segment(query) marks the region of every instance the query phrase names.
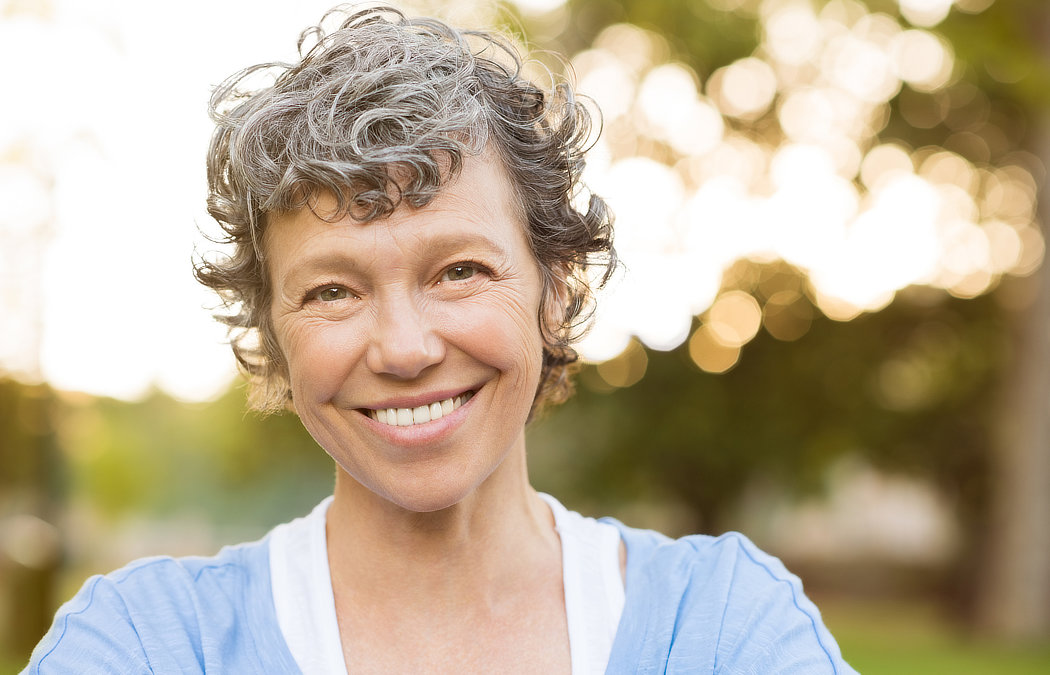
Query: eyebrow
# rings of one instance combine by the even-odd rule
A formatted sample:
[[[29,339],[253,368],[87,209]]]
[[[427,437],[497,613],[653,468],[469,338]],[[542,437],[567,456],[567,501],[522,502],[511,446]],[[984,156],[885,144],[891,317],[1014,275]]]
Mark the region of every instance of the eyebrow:
[[[508,256],[508,252],[505,247],[482,232],[471,231],[469,232],[459,232],[446,235],[439,234],[430,239],[423,235],[426,250],[438,256],[449,254],[461,249],[478,248],[484,249],[488,252],[497,254],[504,258]]]
[[[489,254],[498,256],[501,262],[510,257],[505,247],[481,232],[461,232],[445,235],[439,234],[431,236],[422,235],[424,256],[434,258],[448,256],[463,249],[465,254],[469,254],[470,249],[480,249]],[[360,260],[354,255],[343,250],[327,250],[316,255],[309,255],[299,264],[293,265],[279,281],[282,285],[294,282],[299,276],[311,276],[316,274],[344,272],[361,268]]]

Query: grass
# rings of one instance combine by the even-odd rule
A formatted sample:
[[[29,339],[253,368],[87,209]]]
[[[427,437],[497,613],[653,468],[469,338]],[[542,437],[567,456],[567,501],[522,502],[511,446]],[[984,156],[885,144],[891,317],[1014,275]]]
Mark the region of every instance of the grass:
[[[865,675],[937,675],[943,673],[958,675],[1047,675],[1050,671],[1050,643],[1039,645],[1011,646],[972,638],[960,627],[944,616],[933,605],[899,601],[868,601],[822,599],[818,602],[826,624],[838,641],[844,657],[856,670]]]

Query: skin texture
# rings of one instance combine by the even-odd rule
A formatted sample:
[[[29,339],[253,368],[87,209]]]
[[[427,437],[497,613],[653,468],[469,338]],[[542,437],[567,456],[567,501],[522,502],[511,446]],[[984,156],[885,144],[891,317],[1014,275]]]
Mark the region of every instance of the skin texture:
[[[390,217],[365,224],[350,218],[327,222],[334,201],[322,195],[311,208],[271,217],[264,241],[274,292],[271,312],[280,348],[287,362],[295,409],[313,438],[333,457],[338,468],[335,495],[327,523],[329,559],[344,655],[352,672],[568,672],[569,654],[561,573],[560,545],[549,510],[528,484],[523,431],[540,377],[542,348],[538,319],[542,283],[501,164],[489,153],[467,159],[460,174],[426,208],[399,207]],[[469,392],[474,396],[454,413],[422,425],[395,428],[370,419],[366,409],[415,407]]]

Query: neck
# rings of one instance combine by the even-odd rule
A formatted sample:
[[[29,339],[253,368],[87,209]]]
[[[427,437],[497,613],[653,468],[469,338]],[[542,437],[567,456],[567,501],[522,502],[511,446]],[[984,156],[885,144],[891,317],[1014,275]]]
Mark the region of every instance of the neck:
[[[491,599],[540,570],[550,570],[552,565],[560,566],[560,545],[549,510],[528,483],[525,455],[523,451],[509,455],[486,480],[453,506],[433,512],[421,513],[406,510],[373,493],[340,470],[337,477],[335,498],[329,510],[327,524],[328,554],[335,591],[353,596],[360,602],[369,600],[438,603]]]

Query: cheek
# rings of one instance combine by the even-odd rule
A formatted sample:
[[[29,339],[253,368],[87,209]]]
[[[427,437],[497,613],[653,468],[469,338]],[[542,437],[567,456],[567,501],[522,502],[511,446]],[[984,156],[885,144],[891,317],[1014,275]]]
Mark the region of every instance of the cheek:
[[[278,329],[279,343],[288,365],[289,376],[294,396],[301,401],[306,400],[325,401],[333,398],[337,395],[346,379],[348,372],[356,360],[355,355],[361,352],[361,332],[353,329],[347,322],[297,322],[283,330]]]
[[[538,377],[542,361],[542,342],[537,315],[538,310],[534,302],[521,302],[518,298],[504,298],[480,302],[469,307],[459,307],[446,323],[448,339],[476,359],[503,372],[513,373],[524,382]]]

